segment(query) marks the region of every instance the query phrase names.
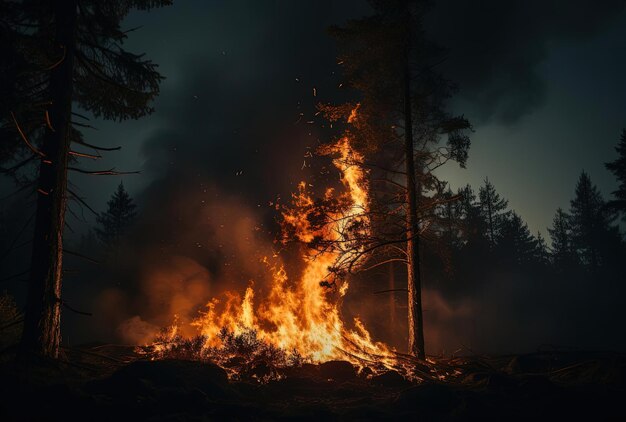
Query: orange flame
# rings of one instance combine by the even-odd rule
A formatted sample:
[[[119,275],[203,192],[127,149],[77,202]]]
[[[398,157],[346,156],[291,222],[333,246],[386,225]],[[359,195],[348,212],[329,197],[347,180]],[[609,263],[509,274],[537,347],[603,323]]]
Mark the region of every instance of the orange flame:
[[[272,274],[269,290],[258,304],[255,303],[255,291],[252,285],[247,288],[243,297],[233,292],[227,292],[223,300],[215,298],[208,303],[205,310],[192,323],[203,337],[205,348],[219,347],[221,341],[220,332],[224,329],[237,335],[253,330],[259,339],[279,349],[296,352],[313,362],[321,362],[334,359],[343,359],[361,365],[366,357],[376,356],[379,363],[391,362],[394,354],[386,345],[372,340],[370,334],[359,319],[354,320],[354,329],[347,328],[342,320],[340,310],[341,300],[348,290],[348,282],[343,280],[332,280],[339,283],[336,290],[323,288],[319,283],[333,278],[328,269],[335,265],[340,257],[337,252],[303,249],[302,256],[305,266],[297,280],[290,280],[282,262],[273,263],[265,256],[262,261]],[[347,241],[345,233],[355,222],[364,223],[357,227],[367,227],[368,194],[367,173],[358,163],[364,158],[351,147],[349,137],[344,137],[335,144],[324,149],[321,153],[333,156],[333,164],[340,171],[344,193],[338,194],[330,187],[326,192],[326,199],[337,197],[342,202],[341,212],[331,213],[325,224],[313,227],[307,212],[315,207],[315,201],[308,192],[306,182],[298,184],[298,192],[292,195],[293,208],[281,210],[284,223],[292,228],[296,239],[308,244],[318,237],[327,241]],[[361,251],[351,247],[348,258],[356,258]]]

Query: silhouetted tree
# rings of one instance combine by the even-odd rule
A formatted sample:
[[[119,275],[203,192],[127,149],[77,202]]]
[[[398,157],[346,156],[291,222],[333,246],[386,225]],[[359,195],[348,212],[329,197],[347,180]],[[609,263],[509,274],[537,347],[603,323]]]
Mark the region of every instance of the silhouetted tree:
[[[458,202],[459,213],[462,221],[461,225],[462,239],[464,244],[476,245],[478,247],[486,243],[487,224],[481,212],[481,208],[476,196],[472,188],[469,184],[464,187],[459,189],[458,192],[462,199]]]
[[[508,201],[500,197],[500,196],[496,191],[494,185],[486,178],[483,185],[479,190],[479,197],[481,213],[487,225],[487,231],[489,242],[491,247],[495,246],[498,237],[500,236],[503,225],[507,223],[508,213],[507,209],[508,205]]]
[[[550,254],[552,265],[556,272],[561,274],[569,272],[573,266],[577,264],[577,257],[573,247],[572,233],[570,226],[570,216],[560,208],[558,208],[554,217],[552,227],[547,229],[551,240]]]
[[[536,245],[534,253],[534,261],[538,268],[544,271],[550,264],[550,256],[545,238],[539,231],[535,239],[535,243]]]
[[[618,157],[613,161],[605,164],[606,168],[612,172],[618,181],[619,185],[617,190],[613,192],[614,199],[608,203],[609,205],[622,214],[622,220],[626,221],[626,127],[622,132],[619,144],[615,147]]]
[[[98,239],[109,248],[115,248],[121,238],[127,231],[136,216],[136,206],[124,187],[121,181],[116,191],[108,202],[108,210],[97,216],[97,221],[99,225],[95,230]]]
[[[439,215],[440,219],[439,224],[439,234],[443,239],[447,246],[456,248],[460,247],[462,222],[462,209],[460,205],[462,198],[460,194],[454,194],[449,187],[442,196],[442,200],[443,204],[440,208]]]
[[[615,231],[611,227],[611,216],[597,187],[593,185],[587,173],[583,171],[580,176],[575,191],[575,197],[571,200],[570,217],[570,224],[572,235],[572,244],[581,262],[593,272],[597,271],[607,257],[607,242],[611,236],[610,233]]]
[[[512,265],[520,268],[527,267],[534,263],[538,248],[537,242],[530,232],[527,225],[516,212],[511,212],[509,217],[504,220],[501,224],[499,236],[497,240],[498,254],[505,265]]]
[[[63,236],[67,198],[83,201],[67,188],[68,170],[89,174],[116,174],[115,170],[91,171],[74,166],[73,161],[81,157],[99,159],[98,151],[112,149],[98,147],[85,142],[79,129],[89,127],[82,115],[74,111],[74,104],[97,117],[115,120],[143,117],[153,111],[150,102],[158,95],[161,77],[153,63],[127,51],[122,46],[128,34],[119,25],[132,8],[144,9],[169,4],[168,0],[133,0],[110,2],[90,0],[69,0],[49,2],[26,0],[17,4],[19,17],[11,27],[12,32],[19,34],[28,53],[29,65],[35,69],[20,84],[18,105],[28,105],[11,113],[14,135],[22,140],[22,144],[39,163],[38,179],[36,183],[37,201],[30,277],[23,334],[21,344],[22,356],[33,354],[56,358],[58,353],[60,320]],[[93,154],[71,149],[72,144],[95,150]],[[75,121],[82,118],[83,124]]]

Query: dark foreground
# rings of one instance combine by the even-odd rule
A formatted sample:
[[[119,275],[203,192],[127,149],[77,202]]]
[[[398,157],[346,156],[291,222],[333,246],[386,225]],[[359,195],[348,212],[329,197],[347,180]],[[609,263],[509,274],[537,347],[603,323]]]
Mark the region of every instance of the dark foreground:
[[[150,361],[137,359],[130,349],[117,346],[101,346],[66,351],[63,363],[48,364],[42,363],[21,367],[5,362],[0,368],[0,420],[75,420],[88,421],[111,420],[374,420],[553,420],[626,420],[626,356],[622,354],[596,353],[543,353],[495,358],[466,358],[446,361],[446,365],[455,365],[463,373],[444,382],[430,380],[418,384],[407,381],[393,371],[375,377],[366,371],[359,373],[347,362],[330,362],[320,365],[305,365],[280,371],[282,379],[261,383],[256,380],[276,372],[266,364],[259,363],[249,368],[240,381],[229,381],[225,371],[210,363],[179,360]]]

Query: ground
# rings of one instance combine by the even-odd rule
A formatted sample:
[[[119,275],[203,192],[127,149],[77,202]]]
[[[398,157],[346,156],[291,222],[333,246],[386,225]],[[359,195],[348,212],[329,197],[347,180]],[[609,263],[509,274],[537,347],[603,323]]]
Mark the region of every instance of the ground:
[[[241,373],[239,380],[229,379],[225,370],[209,362],[182,360],[149,360],[129,347],[109,345],[91,346],[64,351],[61,362],[42,362],[20,365],[6,359],[0,368],[0,420],[157,420],[401,420],[606,420],[623,420],[626,415],[623,405],[626,398],[626,355],[611,353],[548,352],[493,358],[475,356],[441,360],[429,367],[440,374],[455,369],[457,375],[440,382],[436,375],[423,382],[410,382],[394,371],[376,375],[367,370],[359,371],[347,362],[335,361],[317,365],[308,364],[279,370],[264,362],[256,362]]]

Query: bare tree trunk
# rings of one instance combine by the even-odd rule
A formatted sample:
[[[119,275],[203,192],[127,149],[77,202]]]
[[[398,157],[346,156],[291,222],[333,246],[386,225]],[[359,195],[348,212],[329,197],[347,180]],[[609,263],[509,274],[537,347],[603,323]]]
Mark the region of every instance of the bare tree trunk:
[[[421,288],[420,247],[419,228],[417,213],[418,190],[416,180],[414,157],[414,148],[411,94],[410,49],[410,13],[407,9],[406,43],[404,77],[404,113],[405,135],[405,150],[407,193],[407,248],[408,262],[407,266],[408,280],[408,352],[421,359],[425,359]]]
[[[46,128],[41,151],[44,155],[40,165],[37,206],[35,224],[31,267],[23,335],[21,342],[21,356],[33,355],[54,358],[58,357],[60,338],[60,315],[64,222],[66,208],[67,168],[70,145],[69,135],[72,101],[72,84],[76,22],[76,0],[60,0],[53,2],[56,29],[55,42],[64,58],[51,72],[50,92],[51,96],[51,104],[49,110],[50,126]]]

